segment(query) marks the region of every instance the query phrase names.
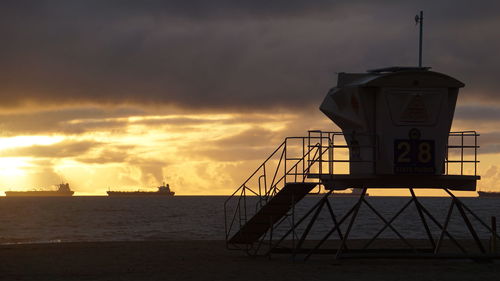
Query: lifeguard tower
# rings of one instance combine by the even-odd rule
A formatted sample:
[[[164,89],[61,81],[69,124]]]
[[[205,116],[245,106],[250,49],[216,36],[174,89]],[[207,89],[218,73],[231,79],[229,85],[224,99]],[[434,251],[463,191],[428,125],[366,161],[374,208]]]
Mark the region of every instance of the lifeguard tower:
[[[376,69],[361,73],[338,73],[337,86],[329,90],[319,109],[340,128],[340,132],[309,131],[307,136],[286,138],[278,147],[225,202],[225,225],[227,246],[231,249],[241,249],[252,255],[279,253],[290,253],[295,257],[302,256],[307,260],[313,253],[333,253],[336,258],[367,257],[393,257],[498,258],[495,253],[497,234],[494,219],[490,226],[454,195],[454,191],[475,191],[477,182],[480,178],[477,172],[478,134],[474,131],[450,132],[458,95],[464,83],[450,76],[421,67],[421,55],[418,67],[392,67]],[[366,198],[368,189],[397,189],[408,190],[406,201],[394,210],[383,210]],[[418,195],[418,189],[440,190],[451,199],[449,207],[437,212],[426,206]],[[370,215],[374,217],[368,224],[379,223],[378,230],[363,239],[356,239],[355,226],[367,224],[365,217]],[[395,238],[394,243],[379,243],[380,247],[374,249],[385,231],[390,231]],[[337,198],[337,191],[353,189],[352,198]],[[466,236],[454,234],[449,225],[456,223]],[[421,233],[422,237],[405,238],[405,233]],[[397,228],[396,221],[402,217],[407,226]],[[416,19],[422,21],[423,13]]]
[[[295,256],[303,254],[307,260],[313,253],[335,253],[336,258],[366,257],[498,257],[490,252],[484,240],[500,238],[495,229],[486,223],[452,193],[456,191],[476,191],[477,167],[478,134],[474,131],[450,132],[459,89],[465,85],[453,77],[421,67],[390,67],[366,71],[366,73],[339,73],[336,87],[330,89],[319,109],[341,128],[341,132],[310,131],[305,137],[288,137],[233,194],[225,203],[227,246],[232,249],[242,249],[251,254],[291,253]],[[367,190],[372,189],[408,189],[408,201],[387,218],[366,199]],[[349,245],[352,228],[360,218],[358,213],[363,205],[380,220],[380,229],[362,244],[356,247]],[[440,189],[452,199],[445,216],[441,221],[423,204],[416,194],[415,189]],[[409,209],[410,204],[416,207],[416,219],[410,223],[424,229],[426,245],[413,245],[392,223]],[[334,210],[335,190],[357,189],[361,191],[351,206],[338,215]],[[475,246],[463,245],[448,229],[455,208],[464,229]],[[390,229],[403,244],[404,248],[371,249],[382,232]],[[320,233],[311,233],[322,215],[323,227]],[[442,246],[445,240],[459,251],[443,251]],[[481,237],[476,229],[479,225],[488,233],[489,237]],[[317,199],[301,205],[306,197]],[[325,212],[328,221],[325,229]]]
[[[477,135],[474,131],[466,132],[450,132],[459,89],[465,85],[461,82],[444,74],[431,71],[427,68],[409,67],[391,67],[371,70],[366,73],[339,73],[338,78],[338,86],[329,91],[319,109],[342,129],[342,133],[349,148],[349,175],[328,174],[308,175],[308,177],[318,176],[327,189],[364,188],[445,188],[451,190],[475,190],[477,179]],[[450,149],[460,149],[461,157],[458,161],[447,159]],[[461,138],[459,146],[447,146],[450,134],[455,137],[458,133]],[[451,163],[460,163],[460,171],[458,175],[449,174],[448,165]],[[472,163],[474,171],[469,175],[464,174],[465,163]],[[463,153],[475,155],[472,160],[464,160]]]

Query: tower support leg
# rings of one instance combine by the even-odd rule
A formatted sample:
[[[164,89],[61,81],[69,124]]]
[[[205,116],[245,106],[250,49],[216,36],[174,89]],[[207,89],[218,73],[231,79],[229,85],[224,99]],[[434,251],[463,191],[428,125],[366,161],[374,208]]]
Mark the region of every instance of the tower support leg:
[[[350,232],[355,221],[360,208],[363,202],[367,189],[368,188],[364,187],[356,205],[349,224],[345,234],[342,240],[338,250],[335,257],[337,259],[339,258],[345,246]]]
[[[470,233],[475,241],[478,248],[483,254],[487,252],[486,251],[479,238],[479,237],[476,232],[465,212],[463,207],[462,206],[462,202],[455,197],[448,189],[444,189],[452,198],[452,199],[455,203],[459,212],[465,223]]]
[[[422,206],[418,200],[412,188],[409,188],[411,194],[413,199],[414,199],[415,205],[417,209],[418,214],[421,220],[427,234],[429,241],[431,244],[432,248],[435,248],[435,242],[429,227],[423,214],[422,210]]]
[[[455,203],[452,199],[452,202],[448,210],[448,212],[439,238],[436,244],[436,246],[434,250],[434,254],[436,254],[438,253],[442,242],[446,231],[447,229],[448,224],[450,220]]]

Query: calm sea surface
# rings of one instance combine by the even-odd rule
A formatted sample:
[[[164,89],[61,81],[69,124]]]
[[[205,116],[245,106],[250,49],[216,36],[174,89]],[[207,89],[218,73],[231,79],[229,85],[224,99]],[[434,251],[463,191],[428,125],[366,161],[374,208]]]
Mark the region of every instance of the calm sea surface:
[[[227,197],[211,196],[177,196],[172,198],[149,198],[145,197],[127,198],[93,197],[49,198],[0,198],[0,243],[72,242],[83,241],[130,241],[153,240],[224,240],[224,202]],[[500,198],[462,198],[461,200],[490,225],[490,216],[496,216],[500,219]],[[394,223],[406,238],[417,238],[424,234],[414,207],[410,206]],[[380,229],[380,219],[374,216],[365,205],[360,212],[359,219],[352,234],[352,238],[364,238]],[[409,198],[393,197],[370,197],[369,202],[387,219],[406,203]],[[433,213],[441,223],[444,219],[450,202],[448,198],[422,198],[421,202]],[[356,198],[338,198],[330,200],[336,215],[340,218],[347,208],[355,202]],[[453,220],[450,224],[450,230],[460,236],[468,237],[463,221],[457,216],[458,212],[455,208]],[[331,228],[331,217],[325,212],[319,218],[316,231],[320,232]],[[297,207],[297,213],[307,210],[319,199],[314,197],[304,199]],[[487,235],[485,231],[476,224],[481,235]],[[433,233],[439,233],[438,229],[433,226]],[[386,231],[389,238],[393,237],[390,231]]]

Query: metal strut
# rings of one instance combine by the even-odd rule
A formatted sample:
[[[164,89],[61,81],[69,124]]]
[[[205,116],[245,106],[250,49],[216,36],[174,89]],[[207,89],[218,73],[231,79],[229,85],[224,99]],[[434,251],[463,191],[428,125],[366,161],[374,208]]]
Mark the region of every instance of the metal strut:
[[[343,238],[340,246],[336,254],[335,258],[337,259],[339,258],[342,251],[346,244],[347,239],[350,232],[354,223],[360,208],[363,202],[367,189],[368,188],[364,187],[357,203],[355,206],[354,212],[352,216],[344,237]]]
[[[423,207],[419,201],[418,200],[412,188],[409,188],[411,194],[416,206],[418,214],[423,224],[429,240],[432,246],[432,248],[435,248],[435,242],[429,227],[422,212],[422,207]]]

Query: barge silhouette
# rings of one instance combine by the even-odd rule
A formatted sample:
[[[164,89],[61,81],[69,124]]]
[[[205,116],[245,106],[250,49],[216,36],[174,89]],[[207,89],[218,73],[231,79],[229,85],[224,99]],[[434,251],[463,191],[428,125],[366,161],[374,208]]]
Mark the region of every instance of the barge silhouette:
[[[175,195],[175,192],[171,191],[169,185],[164,183],[162,186],[159,186],[157,191],[107,191],[108,196],[167,196],[171,197]]]
[[[481,197],[489,197],[487,198],[493,197],[500,198],[500,192],[486,191],[477,191],[477,192],[480,198]]]
[[[69,184],[67,183],[62,183],[58,185],[58,189],[56,190],[46,190],[18,191],[5,191],[5,195],[8,197],[68,197],[73,196],[74,192],[74,191],[70,190]]]

